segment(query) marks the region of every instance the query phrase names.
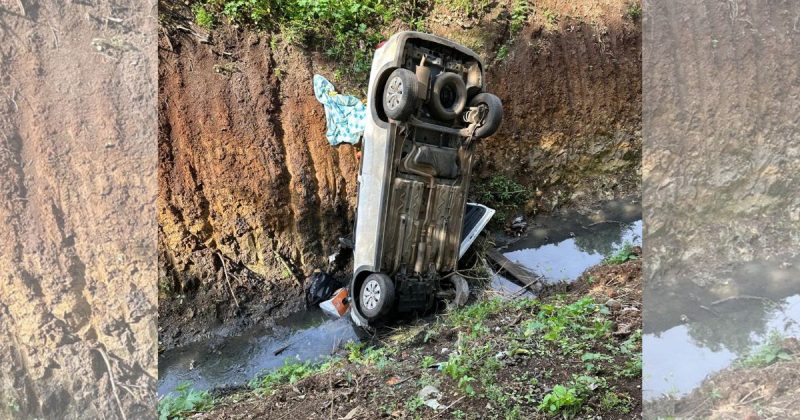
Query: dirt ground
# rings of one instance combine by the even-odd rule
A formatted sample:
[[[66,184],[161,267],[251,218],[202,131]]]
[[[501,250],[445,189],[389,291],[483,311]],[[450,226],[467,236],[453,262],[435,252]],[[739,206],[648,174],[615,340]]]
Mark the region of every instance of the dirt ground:
[[[4,2],[0,10],[0,237],[0,418],[142,418],[151,415],[155,403],[156,349],[156,249],[155,232],[156,111],[154,107],[157,64],[152,53],[156,43],[155,2],[131,8],[118,1]]]
[[[283,295],[264,291],[298,289],[296,280],[323,266],[340,237],[351,233],[356,195],[357,150],[347,144],[334,148],[326,143],[323,109],[313,95],[311,77],[318,72],[334,82],[335,63],[283,41],[281,36],[223,24],[210,32],[196,26],[186,6],[162,1],[159,46],[159,163],[158,212],[160,348],[166,348],[204,335],[203,326],[238,323],[240,311],[231,298],[218,254],[237,271],[229,279],[238,296],[253,308],[283,302]],[[505,120],[499,132],[479,147],[475,184],[499,174],[528,187],[533,196],[521,211],[530,213],[552,209],[565,203],[588,202],[626,195],[639,190],[641,150],[641,21],[625,15],[629,4],[621,0],[605,0],[583,8],[561,0],[540,1],[512,43],[509,30],[511,1],[492,3],[484,13],[465,15],[436,2],[425,22],[428,32],[452,38],[476,50],[487,61],[487,86],[505,102]],[[396,21],[389,32],[408,28]],[[175,330],[189,320],[186,334]]]
[[[628,419],[640,417],[641,407],[641,260],[634,260],[615,266],[597,266],[587,271],[576,283],[564,290],[553,290],[537,304],[535,300],[519,299],[484,311],[491,296],[486,294],[474,304],[461,312],[379,333],[367,346],[375,345],[379,351],[342,352],[340,359],[328,370],[273,389],[265,395],[245,391],[223,396],[217,400],[214,409],[197,417],[212,419],[301,418],[346,418],[350,419],[399,418],[550,418],[561,414],[548,414],[536,408],[544,396],[559,384],[569,383],[581,374],[603,378],[571,414],[581,418],[590,417]],[[527,337],[521,333],[539,320],[546,320],[549,305],[561,309],[588,296],[606,310],[596,312],[591,322],[607,318],[613,325],[599,341],[586,340],[588,346],[577,352],[564,350],[564,341],[546,341],[539,336]],[[447,362],[461,357],[469,359],[472,394],[447,374],[447,368],[423,367],[426,361]],[[426,385],[434,385],[440,392],[438,411],[425,405],[416,395]],[[638,368],[629,373],[619,369],[638,361]],[[600,356],[588,366],[586,353]],[[484,348],[479,355],[471,354],[473,348]]]

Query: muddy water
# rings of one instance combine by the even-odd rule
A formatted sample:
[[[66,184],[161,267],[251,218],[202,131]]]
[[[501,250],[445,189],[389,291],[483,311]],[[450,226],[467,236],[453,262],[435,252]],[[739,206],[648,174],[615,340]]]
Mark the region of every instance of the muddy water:
[[[243,385],[261,372],[273,370],[290,360],[306,361],[323,359],[348,342],[360,340],[356,330],[348,318],[333,319],[317,309],[298,313],[277,322],[275,326],[270,328],[256,327],[234,337],[216,337],[165,352],[159,356],[158,395],[164,395],[172,391],[182,382],[190,382],[195,389],[203,390],[226,386]]]
[[[770,300],[742,299],[736,310],[725,309],[724,304],[733,305],[733,300],[708,307],[710,315],[707,319],[680,324],[660,333],[644,334],[643,345],[647,350],[643,356],[644,382],[643,386],[645,399],[652,399],[667,395],[677,397],[684,396],[700,385],[707,376],[731,366],[737,358],[747,356],[751,350],[766,342],[771,333],[778,333],[784,336],[800,336],[800,293],[775,302]]]
[[[568,282],[576,280],[586,269],[601,262],[607,257],[614,254],[626,244],[641,246],[642,229],[641,208],[636,202],[608,202],[599,210],[588,215],[572,212],[535,218],[525,235],[502,249],[505,256],[515,262],[544,277],[550,283],[564,281]]]

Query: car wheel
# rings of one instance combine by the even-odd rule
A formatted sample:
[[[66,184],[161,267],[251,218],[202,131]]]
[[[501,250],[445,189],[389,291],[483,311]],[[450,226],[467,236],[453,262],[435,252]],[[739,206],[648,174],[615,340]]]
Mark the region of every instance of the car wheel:
[[[408,69],[398,68],[391,73],[385,85],[383,95],[383,105],[384,111],[389,118],[399,121],[406,121],[413,111],[417,97],[416,93],[417,81],[415,74]]]
[[[495,133],[500,126],[503,116],[502,101],[496,96],[489,93],[480,93],[473,98],[470,103],[470,107],[478,107],[484,109],[485,115],[482,122],[473,134],[477,138],[482,138],[487,137]]]
[[[364,281],[360,289],[359,298],[359,304],[361,311],[365,317],[371,320],[381,317],[389,312],[393,304],[395,293],[395,289],[392,281],[387,275],[380,273],[376,273],[368,276]]]
[[[432,95],[430,102],[433,113],[438,117],[444,120],[453,120],[462,112],[466,104],[467,92],[465,84],[463,80],[459,75],[449,72],[438,74],[434,83]]]
[[[452,303],[456,308],[463,307],[467,303],[469,296],[469,287],[467,282],[461,275],[455,274],[449,277],[450,282],[452,283],[455,291],[455,295]]]

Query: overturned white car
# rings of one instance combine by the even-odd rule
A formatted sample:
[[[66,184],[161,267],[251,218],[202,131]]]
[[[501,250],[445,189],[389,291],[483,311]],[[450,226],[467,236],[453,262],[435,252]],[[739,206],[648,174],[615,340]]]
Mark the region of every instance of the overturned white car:
[[[350,286],[352,299],[351,316],[358,325],[365,326],[394,312],[424,311],[430,308],[437,296],[462,296],[467,283],[455,272],[459,259],[495,211],[485,207],[466,203],[476,141],[494,133],[500,125],[503,113],[501,101],[494,95],[484,92],[483,64],[478,55],[469,49],[439,37],[417,32],[401,32],[393,36],[375,52],[368,89],[368,114],[364,135],[355,230],[354,271]]]

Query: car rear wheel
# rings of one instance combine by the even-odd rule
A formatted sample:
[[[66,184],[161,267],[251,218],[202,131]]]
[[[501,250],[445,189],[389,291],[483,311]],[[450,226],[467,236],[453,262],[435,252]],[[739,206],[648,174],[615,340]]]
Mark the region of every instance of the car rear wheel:
[[[383,95],[383,105],[384,111],[389,118],[399,121],[406,121],[413,111],[417,97],[416,93],[417,81],[415,74],[408,69],[398,68],[391,73],[385,85]]]
[[[467,96],[466,86],[463,80],[459,75],[449,72],[438,74],[434,83],[432,95],[430,102],[431,108],[434,114],[441,119],[449,121],[455,119],[463,110],[466,104]]]
[[[390,278],[386,275],[381,273],[376,273],[368,276],[364,281],[360,289],[359,298],[359,306],[364,316],[371,320],[373,320],[387,314],[391,309],[395,295],[395,290],[394,285]]]
[[[503,116],[502,101],[496,96],[489,93],[480,93],[473,98],[470,103],[470,107],[480,108],[484,116],[478,127],[474,133],[474,137],[479,138],[487,137],[495,133],[500,126]]]

